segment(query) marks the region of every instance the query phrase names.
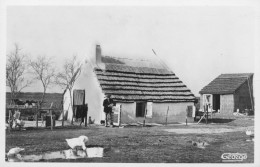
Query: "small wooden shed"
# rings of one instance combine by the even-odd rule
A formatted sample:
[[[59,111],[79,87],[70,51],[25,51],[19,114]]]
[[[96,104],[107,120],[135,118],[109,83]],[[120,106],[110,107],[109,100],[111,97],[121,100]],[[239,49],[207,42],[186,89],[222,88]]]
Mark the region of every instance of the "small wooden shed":
[[[199,92],[201,96],[200,105],[201,106],[210,105],[212,110],[218,111],[222,114],[227,115],[233,115],[233,112],[240,111],[240,112],[245,110],[246,109],[250,109],[254,110],[253,84],[253,73],[235,73],[233,74],[222,74],[220,75],[207,85]]]

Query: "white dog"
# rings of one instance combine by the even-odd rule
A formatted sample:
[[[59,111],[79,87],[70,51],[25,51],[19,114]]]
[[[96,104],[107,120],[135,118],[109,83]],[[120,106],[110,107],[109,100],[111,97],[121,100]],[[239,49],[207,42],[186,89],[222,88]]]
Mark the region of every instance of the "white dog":
[[[70,147],[72,149],[76,149],[80,147],[84,150],[86,150],[85,142],[86,144],[88,141],[88,137],[86,136],[79,136],[78,138],[66,139],[65,139],[67,143]]]

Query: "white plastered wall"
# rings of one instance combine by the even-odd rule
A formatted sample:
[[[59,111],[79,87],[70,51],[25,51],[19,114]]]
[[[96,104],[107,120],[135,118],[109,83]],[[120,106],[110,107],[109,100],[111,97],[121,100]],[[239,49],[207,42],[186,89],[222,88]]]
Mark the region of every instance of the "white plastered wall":
[[[81,71],[74,85],[72,93],[74,89],[84,89],[85,91],[85,101],[88,105],[88,117],[91,117],[91,120],[95,120],[95,124],[100,124],[100,120],[104,120],[105,119],[105,115],[103,111],[103,107],[104,93],[103,93],[94,71],[94,66],[89,60],[85,62],[84,62],[81,68]],[[69,91],[67,91],[64,95],[64,100],[66,100],[66,102],[64,102],[64,110],[67,110],[70,100]],[[70,107],[68,114],[68,120],[72,120],[72,110],[70,106],[69,109]]]

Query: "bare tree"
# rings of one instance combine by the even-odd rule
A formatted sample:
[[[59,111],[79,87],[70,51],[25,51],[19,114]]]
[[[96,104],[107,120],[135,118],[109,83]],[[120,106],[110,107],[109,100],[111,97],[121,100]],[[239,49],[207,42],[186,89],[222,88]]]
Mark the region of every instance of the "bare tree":
[[[72,91],[74,84],[78,77],[80,73],[80,69],[81,67],[80,63],[77,59],[77,56],[75,55],[70,59],[66,60],[63,66],[63,67],[62,71],[58,73],[56,79],[56,83],[62,87],[64,89],[65,89],[69,90],[70,100],[70,106],[73,111],[72,104]],[[71,122],[72,124],[73,122],[73,118]]]
[[[44,56],[38,56],[35,61],[31,60],[30,63],[31,68],[32,66],[33,73],[35,77],[35,79],[39,80],[42,84],[43,88],[43,92],[41,100],[39,103],[40,107],[39,105],[40,109],[42,105],[43,104],[46,92],[49,87],[53,82],[54,84],[55,78],[55,70],[51,61],[51,59]]]
[[[22,90],[23,89],[29,86],[32,82],[33,81],[27,80],[26,80],[24,76],[26,73],[26,60],[25,62],[26,55],[25,55],[21,53],[21,49],[19,48],[18,44],[15,44],[15,46],[14,50],[10,52],[7,56],[6,71],[6,85],[10,88],[11,94],[11,104],[12,104],[14,99]]]

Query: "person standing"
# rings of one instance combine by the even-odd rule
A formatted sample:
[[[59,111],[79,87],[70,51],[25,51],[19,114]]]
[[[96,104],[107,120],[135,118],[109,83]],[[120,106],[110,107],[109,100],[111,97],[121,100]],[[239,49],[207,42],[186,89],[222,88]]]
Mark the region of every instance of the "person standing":
[[[106,94],[106,98],[103,102],[104,110],[106,117],[105,125],[107,128],[108,124],[108,115],[110,118],[110,125],[114,126],[113,125],[113,115],[112,108],[114,104],[113,99],[112,100],[111,95],[108,94],[107,96]]]

